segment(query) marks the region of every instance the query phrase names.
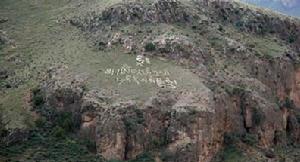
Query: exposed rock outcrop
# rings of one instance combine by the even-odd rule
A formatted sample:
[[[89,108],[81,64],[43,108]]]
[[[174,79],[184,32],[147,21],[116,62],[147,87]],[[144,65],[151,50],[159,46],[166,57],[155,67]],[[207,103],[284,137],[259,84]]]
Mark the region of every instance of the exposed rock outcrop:
[[[192,64],[193,63],[198,63],[196,64],[203,63],[205,58],[205,57],[203,53],[200,48],[195,46],[194,42],[187,37],[182,35],[171,35],[164,34],[166,35],[162,35],[157,38],[153,40],[153,42],[156,48],[156,50],[153,55],[160,55],[170,59],[178,60],[183,59],[190,60]]]
[[[229,93],[221,89],[212,90],[205,88],[199,92],[178,91],[162,90],[155,96],[151,98],[145,103],[141,103],[134,101],[117,101],[107,94],[97,91],[87,91],[82,88],[81,83],[71,79],[66,79],[62,82],[55,78],[70,76],[61,69],[51,74],[50,81],[46,81],[44,87],[47,100],[47,105],[58,108],[58,110],[72,112],[78,117],[73,120],[81,120],[81,125],[79,132],[82,138],[87,138],[96,143],[98,153],[107,159],[118,159],[122,160],[133,159],[144,152],[151,149],[155,149],[158,156],[165,161],[174,161],[174,158],[186,161],[210,161],[223,145],[224,134],[232,132],[243,134],[249,133],[257,136],[259,140],[259,145],[264,148],[268,148],[280,143],[284,143],[285,139],[279,136],[278,132],[287,132],[295,141],[299,140],[299,123],[292,114],[287,116],[275,105],[267,99],[254,92],[241,90],[235,90]]]
[[[180,22],[184,23],[193,21],[195,15],[191,12],[178,1],[171,1],[159,0],[152,4],[133,2],[135,3],[130,3],[115,5],[103,11],[100,15],[93,12],[83,20],[79,18],[75,18],[70,21],[74,25],[82,27],[84,29],[91,29],[99,27],[105,23],[112,25],[116,25],[122,23],[171,23]]]
[[[230,23],[237,27],[239,29],[246,32],[251,32],[262,35],[267,34],[276,34],[280,38],[284,40],[288,43],[292,43],[298,52],[300,51],[300,23],[292,18],[284,16],[280,17],[278,15],[274,15],[268,14],[258,10],[254,10],[244,5],[238,3],[224,2],[213,1],[210,5],[213,16],[216,16],[215,20],[223,22]]]

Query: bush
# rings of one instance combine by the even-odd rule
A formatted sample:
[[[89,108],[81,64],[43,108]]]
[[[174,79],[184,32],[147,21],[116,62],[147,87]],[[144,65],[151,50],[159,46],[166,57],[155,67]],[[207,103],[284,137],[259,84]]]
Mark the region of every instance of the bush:
[[[242,86],[225,86],[224,88],[227,93],[231,95],[241,95],[246,91],[246,87],[241,85]]]
[[[141,126],[144,122],[143,114],[142,112],[137,110],[134,115],[130,116],[127,117],[124,121],[124,123],[126,127],[129,131],[134,131],[132,132],[136,131],[136,128],[137,130],[140,124]]]
[[[58,126],[59,126],[65,130],[65,131],[70,132],[74,131],[74,130],[76,127],[76,125],[73,119],[73,116],[71,112],[58,112],[57,115],[58,115],[54,124]]]
[[[256,135],[247,133],[242,137],[242,141],[247,144],[253,146],[257,144],[258,143],[258,139]]]
[[[5,136],[6,136],[7,132],[6,128],[6,124],[4,122],[2,111],[0,108],[0,144],[1,142],[1,138]]]
[[[282,106],[289,109],[294,109],[295,107],[294,101],[292,100],[288,97],[287,96]]]
[[[296,36],[293,34],[291,34],[288,38],[288,42],[290,43],[294,43],[296,40]]]
[[[44,104],[44,99],[40,89],[38,88],[34,88],[33,90],[32,88],[33,99],[32,97],[33,105],[36,107],[38,107]]]
[[[156,48],[154,43],[150,42],[146,44],[145,47],[145,51],[150,52],[150,51],[154,51]]]
[[[238,20],[235,24],[236,27],[239,28],[243,27],[244,23],[245,22],[239,21]]]
[[[144,153],[138,156],[137,157],[135,160],[130,160],[130,162],[153,162],[154,160],[149,153]]]
[[[59,126],[57,126],[53,128],[51,132],[51,135],[58,138],[62,138],[66,137],[66,131],[62,128]]]
[[[300,122],[300,113],[296,113],[296,118],[298,122],[299,124]]]
[[[35,95],[36,95],[40,93],[41,91],[41,89],[37,87],[36,87],[31,90],[34,96]]]
[[[240,139],[240,134],[235,133],[231,133],[230,131],[230,133],[226,132],[224,135],[224,143],[227,145],[233,145],[237,143]]]
[[[230,145],[232,146],[226,146],[221,154],[222,160],[224,162],[233,162],[242,161],[244,158],[244,156],[241,150],[239,150],[236,146]]]
[[[33,102],[34,106],[38,107],[44,104],[44,100],[42,96],[40,95],[36,95],[34,96],[33,97]]]
[[[43,128],[47,121],[45,117],[41,117],[39,118],[35,121],[35,125],[39,128]]]
[[[262,111],[256,108],[254,108],[253,111],[252,117],[254,125],[258,126],[264,121],[265,117]]]
[[[96,153],[97,148],[96,147],[96,142],[88,139],[85,139],[84,142],[84,144],[90,152]]]

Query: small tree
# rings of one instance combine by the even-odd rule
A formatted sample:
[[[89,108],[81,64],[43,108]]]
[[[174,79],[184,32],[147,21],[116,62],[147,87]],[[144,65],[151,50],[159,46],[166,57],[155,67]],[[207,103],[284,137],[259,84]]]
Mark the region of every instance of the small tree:
[[[145,47],[145,51],[149,51],[147,52],[151,51],[154,51],[156,48],[154,43],[150,42],[146,44]]]

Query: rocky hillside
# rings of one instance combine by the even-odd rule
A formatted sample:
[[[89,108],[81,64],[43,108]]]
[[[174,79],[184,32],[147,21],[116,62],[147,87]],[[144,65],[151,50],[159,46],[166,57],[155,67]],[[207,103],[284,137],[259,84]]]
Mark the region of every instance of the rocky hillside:
[[[73,12],[57,16],[56,25],[63,29],[69,29],[79,35],[68,39],[68,31],[62,30],[66,39],[62,37],[58,39],[61,44],[55,44],[50,51],[57,47],[63,49],[59,52],[48,53],[55,55],[48,61],[60,60],[59,56],[67,58],[49,68],[35,67],[36,73],[32,74],[39,81],[30,88],[28,106],[35,119],[35,125],[21,130],[29,138],[10,140],[16,134],[14,129],[4,131],[2,142],[13,148],[13,143],[31,141],[38,131],[39,138],[54,139],[72,139],[88,141],[87,150],[79,141],[75,147],[80,154],[79,158],[84,157],[79,150],[83,149],[88,152],[85,157],[97,161],[137,161],[174,162],[245,161],[300,161],[300,155],[300,71],[299,67],[300,41],[300,19],[287,17],[235,2],[202,1],[186,0],[178,1],[156,0],[139,1],[79,2],[75,0],[67,3],[64,8],[73,8]],[[12,159],[46,160],[50,158],[48,153],[42,156],[34,155],[34,159],[30,159],[24,150]],[[4,32],[1,40],[5,50],[12,48],[7,46],[8,37]],[[8,151],[3,149],[0,159],[10,159]],[[74,40],[89,42],[89,48],[81,46],[82,42],[74,44]],[[5,72],[4,81],[15,75]],[[70,52],[65,49],[70,47],[76,49]],[[4,87],[3,92],[13,93]],[[3,102],[4,107],[10,104]],[[64,160],[77,161],[69,158]],[[87,52],[92,49],[95,53]]]

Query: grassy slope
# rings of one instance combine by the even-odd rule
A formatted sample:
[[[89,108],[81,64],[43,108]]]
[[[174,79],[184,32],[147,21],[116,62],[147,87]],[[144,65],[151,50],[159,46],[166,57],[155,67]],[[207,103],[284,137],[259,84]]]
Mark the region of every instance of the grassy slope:
[[[0,27],[7,31],[8,35],[16,41],[17,48],[8,47],[1,51],[0,60],[1,65],[15,70],[17,74],[8,79],[9,81],[13,80],[17,81],[18,88],[7,89],[5,94],[0,94],[0,102],[5,111],[11,113],[8,117],[11,120],[10,127],[24,127],[24,119],[23,114],[28,114],[26,103],[22,97],[33,87],[37,85],[45,70],[51,66],[62,64],[68,65],[70,70],[76,74],[83,74],[88,76],[88,88],[103,88],[117,90],[121,95],[130,98],[147,98],[153,94],[156,90],[156,86],[152,84],[144,84],[138,85],[134,83],[128,83],[120,85],[115,81],[117,77],[109,77],[104,74],[105,69],[110,68],[118,69],[125,63],[135,68],[135,55],[125,54],[123,50],[117,47],[108,51],[99,51],[90,46],[93,44],[87,40],[78,29],[68,24],[63,25],[56,22],[63,17],[70,17],[73,15],[83,14],[89,10],[96,8],[100,11],[107,5],[111,5],[121,0],[98,1],[92,1],[79,3],[75,0],[70,2],[66,0],[61,1],[55,0],[49,0],[37,1],[31,0],[27,1],[21,0],[4,0],[0,2],[0,10],[1,16],[10,18],[8,22],[0,25]],[[179,82],[179,87],[191,89],[204,87],[195,75],[179,66],[175,65],[171,62],[163,61],[156,59],[150,59],[151,63],[150,67],[154,70],[168,70],[171,74],[170,79],[175,79]],[[9,61],[12,56],[22,62],[17,64],[15,62]],[[178,73],[184,74],[178,77]]]

